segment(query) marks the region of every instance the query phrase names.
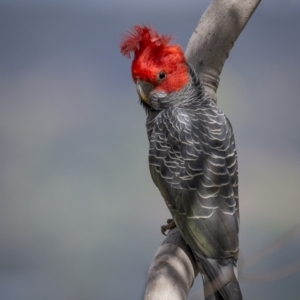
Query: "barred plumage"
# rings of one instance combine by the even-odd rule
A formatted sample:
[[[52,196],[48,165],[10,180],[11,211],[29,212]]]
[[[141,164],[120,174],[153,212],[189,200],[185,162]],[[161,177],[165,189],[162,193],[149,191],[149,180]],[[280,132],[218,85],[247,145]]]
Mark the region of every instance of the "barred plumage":
[[[237,279],[237,263],[239,248],[239,212],[237,156],[232,128],[228,120],[206,93],[192,67],[187,62],[179,45],[169,45],[170,38],[164,35],[160,36],[153,28],[137,26],[124,38],[120,46],[122,54],[128,57],[134,51],[134,57],[131,68],[133,79],[136,85],[138,94],[147,114],[147,132],[150,145],[149,152],[149,165],[152,178],[162,195],[182,236],[193,252],[203,278],[206,300],[241,300],[242,296]]]
[[[228,295],[228,289],[222,286],[233,282],[238,285],[234,273],[237,263],[239,244],[238,234],[239,230],[238,177],[237,156],[232,128],[228,120],[204,91],[192,67],[189,67],[191,77],[188,85],[181,91],[182,95],[172,94],[164,97],[161,102],[173,103],[172,105],[159,111],[155,110],[148,110],[147,129],[150,146],[149,153],[149,164],[152,178],[162,195],[182,235],[192,250],[201,267],[210,280],[215,279],[223,299],[241,299]],[[222,280],[218,278],[220,272],[225,265],[228,274]],[[239,289],[234,288],[240,298],[241,297]],[[171,97],[176,97],[177,101],[173,101]]]

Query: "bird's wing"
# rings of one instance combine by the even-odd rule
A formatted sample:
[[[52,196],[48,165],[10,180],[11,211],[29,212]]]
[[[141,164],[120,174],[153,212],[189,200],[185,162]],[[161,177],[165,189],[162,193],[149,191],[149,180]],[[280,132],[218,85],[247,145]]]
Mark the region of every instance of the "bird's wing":
[[[149,138],[150,143],[149,162],[152,178],[163,196],[179,229],[186,241],[195,253],[207,257],[220,259],[237,255],[238,251],[238,232],[239,228],[237,159],[233,135],[231,126],[224,115],[212,104],[196,109],[170,108],[163,111],[153,121]]]

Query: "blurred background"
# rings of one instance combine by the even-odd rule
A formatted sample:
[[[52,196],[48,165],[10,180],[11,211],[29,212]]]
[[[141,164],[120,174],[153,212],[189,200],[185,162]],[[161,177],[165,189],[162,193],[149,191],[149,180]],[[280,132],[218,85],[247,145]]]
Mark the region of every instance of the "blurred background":
[[[148,148],[145,126],[145,113],[140,106],[130,74],[130,62],[120,55],[118,45],[121,34],[135,24],[153,24],[159,32],[173,34],[176,42],[185,47],[200,17],[211,1],[155,0],[150,1],[58,0],[0,0],[0,210],[0,300],[7,300],[72,300],[94,300],[141,299],[148,268],[157,249],[164,238],[160,232],[160,227],[170,215],[149,174],[147,158]],[[270,244],[299,222],[300,146],[300,103],[299,99],[300,73],[300,5],[299,1],[263,0],[233,48],[223,70],[218,95],[218,104],[233,123],[239,156],[241,218],[241,261],[247,262],[254,252]],[[300,236],[296,231],[292,240],[285,241],[280,249],[257,264],[242,270],[244,274],[261,274],[253,280],[240,278],[245,299],[300,299],[300,273],[282,278],[284,272],[279,270],[299,260]],[[189,299],[200,299],[201,280],[199,276],[194,285]],[[266,275],[274,270],[278,280],[274,280]]]

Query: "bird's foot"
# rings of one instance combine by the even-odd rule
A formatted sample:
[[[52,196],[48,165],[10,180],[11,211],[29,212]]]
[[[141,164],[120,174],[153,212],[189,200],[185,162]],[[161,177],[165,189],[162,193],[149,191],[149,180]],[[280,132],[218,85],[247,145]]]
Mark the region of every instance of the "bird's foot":
[[[162,234],[166,236],[166,231],[170,230],[176,227],[176,225],[173,219],[169,219],[168,218],[167,223],[166,225],[162,225],[161,228],[161,230]]]

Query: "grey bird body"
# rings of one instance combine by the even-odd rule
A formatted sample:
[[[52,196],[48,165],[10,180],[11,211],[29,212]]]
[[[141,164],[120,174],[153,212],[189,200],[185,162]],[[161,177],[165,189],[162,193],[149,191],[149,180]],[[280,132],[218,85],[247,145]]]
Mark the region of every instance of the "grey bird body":
[[[190,79],[187,85],[181,90],[171,94],[155,93],[149,95],[149,104],[146,108],[147,114],[147,131],[150,145],[149,152],[149,165],[152,178],[162,195],[180,232],[192,251],[196,259],[205,284],[205,296],[207,300],[219,299],[232,300],[239,300],[243,298],[236,278],[236,270],[239,248],[239,212],[237,156],[232,128],[228,120],[211,99],[206,95],[193,68],[189,66]]]

